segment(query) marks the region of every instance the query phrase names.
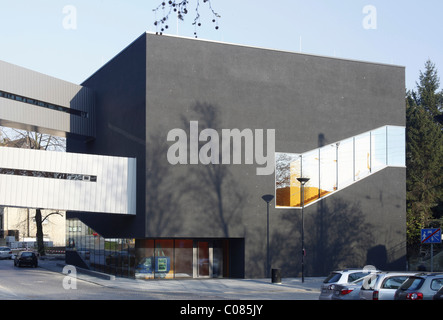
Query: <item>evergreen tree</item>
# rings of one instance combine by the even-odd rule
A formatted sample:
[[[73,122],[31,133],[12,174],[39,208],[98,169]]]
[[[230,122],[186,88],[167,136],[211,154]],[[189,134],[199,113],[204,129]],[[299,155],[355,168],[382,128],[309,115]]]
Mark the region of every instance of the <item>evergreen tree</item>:
[[[420,71],[419,79],[419,83],[417,83],[417,88],[418,94],[415,98],[418,105],[425,109],[430,115],[434,117],[438,116],[442,114],[442,92],[436,92],[439,88],[440,82],[435,65],[428,59],[425,64],[425,71],[423,72]]]
[[[420,80],[417,84],[417,92],[411,91],[407,92],[406,101],[406,109],[407,127],[406,134],[407,192],[407,237],[409,249],[419,248],[420,243],[420,229],[430,226],[431,222],[441,216],[441,204],[443,196],[443,136],[442,125],[434,118],[441,114],[442,93],[437,92],[439,85],[439,80],[435,66],[429,59],[425,65],[425,71],[420,73]]]

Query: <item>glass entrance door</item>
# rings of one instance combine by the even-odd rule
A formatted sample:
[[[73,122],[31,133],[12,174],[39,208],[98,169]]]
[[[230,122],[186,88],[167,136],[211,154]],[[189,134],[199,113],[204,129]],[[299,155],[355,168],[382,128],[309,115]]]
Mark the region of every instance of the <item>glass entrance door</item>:
[[[198,277],[209,277],[211,273],[211,269],[210,249],[210,245],[208,241],[198,241],[197,252],[198,250],[197,256],[198,254],[198,266],[197,270],[198,274]]]

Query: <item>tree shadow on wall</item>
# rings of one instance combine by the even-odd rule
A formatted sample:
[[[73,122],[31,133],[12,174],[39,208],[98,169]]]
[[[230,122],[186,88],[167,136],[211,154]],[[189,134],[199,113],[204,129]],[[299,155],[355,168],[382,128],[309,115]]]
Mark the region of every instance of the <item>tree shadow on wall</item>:
[[[177,231],[182,223],[179,218],[183,215],[179,214],[181,209],[180,203],[182,196],[181,192],[176,192],[176,178],[170,164],[166,162],[161,155],[166,154],[169,145],[165,143],[164,137],[156,133],[150,137],[146,152],[146,175],[145,179],[146,183],[145,199],[146,203],[146,235],[160,237],[164,235],[173,234]]]
[[[313,247],[313,251],[318,253],[312,257],[312,264],[309,270],[316,275],[324,275],[335,269],[358,267],[363,268],[366,264],[367,252],[374,242],[373,233],[374,226],[367,222],[358,202],[351,203],[338,198],[323,199],[319,204],[317,213],[311,217],[309,221],[311,226],[317,231],[310,240]]]
[[[215,234],[220,237],[228,238],[231,234],[230,226],[240,226],[242,222],[241,214],[245,197],[245,191],[241,188],[236,180],[232,171],[232,165],[221,164],[221,141],[219,141],[219,164],[208,164],[188,165],[188,170],[183,183],[184,188],[183,193],[187,195],[195,205],[193,207],[200,219],[198,223],[205,230],[212,229],[211,234]],[[198,121],[200,131],[207,128],[214,129],[219,133],[221,132],[218,108],[210,104],[197,102],[191,109],[192,113],[189,117],[182,116],[182,120],[184,127],[189,129],[190,121]],[[209,142],[199,142],[199,151],[201,146]],[[188,144],[188,155],[190,152]]]
[[[368,248],[373,242],[371,230],[372,226],[365,222],[364,215],[358,202],[351,203],[338,198],[330,197],[304,209],[304,239],[306,254],[304,258],[305,276],[323,276],[335,269],[355,267],[363,267],[366,262]],[[301,211],[296,209],[283,212],[281,218],[288,229],[283,233],[275,229],[271,237],[271,266],[282,269],[282,276],[301,276]],[[290,237],[288,242],[288,233]]]

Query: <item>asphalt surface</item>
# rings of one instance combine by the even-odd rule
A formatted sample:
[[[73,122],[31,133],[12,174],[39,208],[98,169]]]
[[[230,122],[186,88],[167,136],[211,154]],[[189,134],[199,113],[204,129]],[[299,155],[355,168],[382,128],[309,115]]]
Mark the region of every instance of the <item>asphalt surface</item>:
[[[76,275],[77,279],[91,282],[105,287],[126,290],[134,290],[155,293],[172,294],[175,299],[192,300],[196,299],[207,300],[318,300],[321,284],[324,278],[310,277],[305,277],[304,282],[299,278],[282,278],[281,284],[272,283],[271,279],[203,279],[145,280],[115,277],[110,277],[104,274],[98,273],[87,274],[80,269],[76,268]],[[62,273],[68,275],[67,269],[64,270],[65,264],[63,260],[48,257],[39,261],[39,267],[52,271]]]

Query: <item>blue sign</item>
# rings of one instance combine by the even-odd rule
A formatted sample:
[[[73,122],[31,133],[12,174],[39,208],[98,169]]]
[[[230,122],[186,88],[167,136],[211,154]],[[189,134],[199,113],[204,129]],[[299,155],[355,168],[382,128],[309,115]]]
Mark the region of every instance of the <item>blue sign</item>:
[[[421,232],[421,243],[428,243],[426,244],[435,243],[441,243],[442,237],[441,229],[439,228],[430,228],[428,229],[422,229]]]

